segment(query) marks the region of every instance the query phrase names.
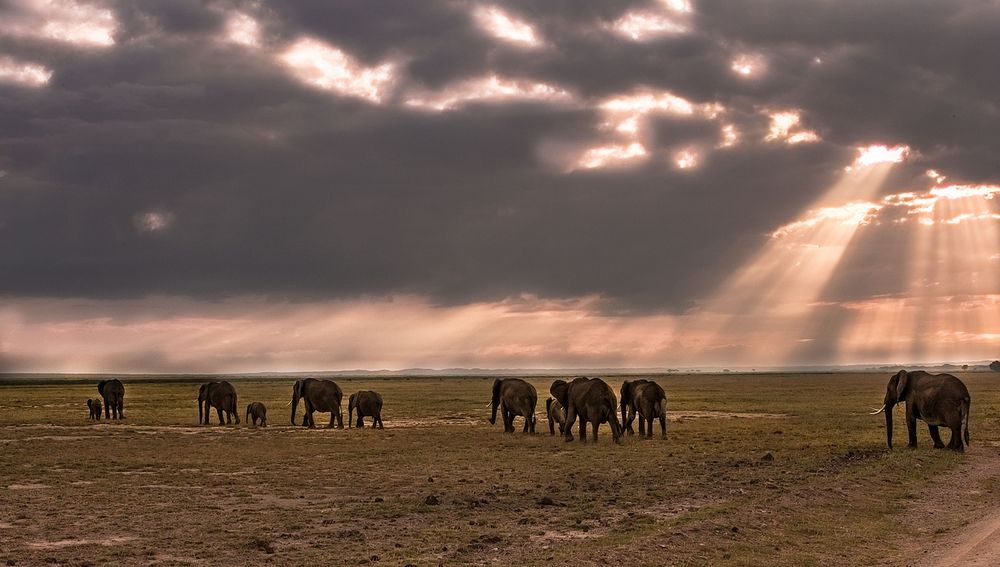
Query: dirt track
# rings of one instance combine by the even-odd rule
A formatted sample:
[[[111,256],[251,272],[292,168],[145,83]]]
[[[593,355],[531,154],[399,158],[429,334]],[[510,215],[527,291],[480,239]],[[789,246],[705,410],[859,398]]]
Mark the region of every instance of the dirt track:
[[[932,537],[921,552],[924,556],[919,565],[923,567],[985,567],[1000,564],[1000,506],[991,487],[1000,482],[1000,453],[996,447],[979,445],[970,449],[965,463],[957,470],[949,474],[947,480],[935,486],[931,493],[915,505],[912,516],[916,522],[926,524],[919,530]],[[963,493],[974,498],[962,500],[978,501],[978,504],[967,504],[958,510],[954,509],[957,493]],[[960,525],[966,524],[954,530],[943,531],[940,527],[940,519],[951,518]],[[932,529],[935,534],[927,534]]]

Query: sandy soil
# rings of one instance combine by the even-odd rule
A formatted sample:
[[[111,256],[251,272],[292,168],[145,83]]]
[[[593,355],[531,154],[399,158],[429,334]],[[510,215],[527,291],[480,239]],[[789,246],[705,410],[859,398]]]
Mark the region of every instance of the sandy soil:
[[[921,557],[918,565],[922,567],[992,567],[1000,564],[1000,503],[993,487],[1000,485],[1000,454],[996,446],[980,446],[969,449],[964,462],[956,470],[951,472],[926,495],[914,504],[910,516],[920,524],[916,529],[924,539],[920,549],[914,549]],[[946,529],[950,525],[959,525],[954,529]]]

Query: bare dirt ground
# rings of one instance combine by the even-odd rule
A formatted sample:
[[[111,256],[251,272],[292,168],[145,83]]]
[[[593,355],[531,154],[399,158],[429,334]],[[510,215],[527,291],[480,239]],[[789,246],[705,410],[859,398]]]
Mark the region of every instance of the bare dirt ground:
[[[966,459],[910,507],[909,517],[919,536],[911,549],[919,558],[919,565],[925,567],[990,567],[1000,564],[1000,499],[996,489],[1000,484],[1000,450],[995,442],[970,450]],[[954,530],[947,528],[958,525]]]
[[[659,376],[668,393],[671,416],[667,440],[628,439],[615,446],[605,426],[597,445],[564,442],[549,435],[540,409],[538,435],[505,435],[488,421],[489,379],[338,380],[345,392],[374,388],[385,396],[385,430],[307,430],[287,423],[291,380],[235,380],[242,408],[255,399],[268,405],[271,427],[197,425],[197,383],[126,382],[125,422],[88,422],[85,400],[96,395],[93,384],[0,385],[0,564],[41,565],[377,564],[382,565],[905,565],[976,540],[976,521],[996,509],[1000,398],[994,391],[995,374],[965,376],[973,396],[972,449],[966,456],[932,449],[923,430],[920,450],[886,451],[881,419],[866,412],[879,405],[888,375]],[[534,379],[542,408],[549,379]],[[322,426],[330,419],[322,413],[315,420]],[[622,379],[608,379],[616,390]]]

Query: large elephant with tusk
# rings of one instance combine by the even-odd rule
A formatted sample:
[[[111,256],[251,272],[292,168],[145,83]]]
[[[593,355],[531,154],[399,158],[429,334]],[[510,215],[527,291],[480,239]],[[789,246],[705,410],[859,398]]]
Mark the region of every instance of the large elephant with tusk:
[[[884,412],[885,416],[887,446],[891,449],[893,437],[893,409],[899,402],[906,402],[905,411],[908,436],[908,446],[912,448],[917,446],[916,425],[918,419],[926,422],[935,448],[945,447],[939,435],[938,428],[943,425],[951,430],[951,438],[947,448],[957,451],[963,451],[965,446],[969,446],[969,418],[971,398],[968,390],[961,380],[951,374],[931,374],[924,371],[911,371],[901,370],[890,379],[888,383],[883,406],[871,414],[876,415]]]
[[[303,417],[303,425],[310,428],[315,428],[315,423],[313,417],[313,412],[330,412],[331,416],[328,428],[333,428],[335,423],[337,428],[343,429],[343,421],[341,407],[343,395],[341,388],[333,381],[308,378],[294,382],[292,399],[289,404],[291,408],[291,424],[295,425],[295,416],[300,398],[304,402],[305,410]]]

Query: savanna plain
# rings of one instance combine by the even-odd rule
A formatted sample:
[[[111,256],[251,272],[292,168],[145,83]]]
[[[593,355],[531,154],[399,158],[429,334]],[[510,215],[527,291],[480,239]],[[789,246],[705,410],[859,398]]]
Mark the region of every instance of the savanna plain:
[[[292,378],[228,377],[238,390],[240,413],[251,400],[267,404],[270,427],[226,426],[197,424],[198,379],[125,377],[125,421],[88,422],[86,399],[97,397],[96,378],[69,376],[34,384],[8,379],[0,387],[0,563],[11,565],[205,565],[209,564],[338,565],[910,565],[999,504],[1000,374],[960,374],[972,393],[971,446],[965,454],[933,449],[925,425],[918,428],[919,449],[907,450],[904,420],[897,412],[895,451],[886,449],[883,417],[867,414],[882,404],[888,374],[655,375],[668,394],[668,439],[629,437],[616,446],[605,424],[597,444],[568,443],[549,434],[543,407],[552,378],[529,378],[539,392],[537,434],[506,434],[488,423],[491,378],[335,378],[346,395],[363,388],[383,394],[385,430],[325,429],[329,414],[316,414],[317,430],[288,424]],[[606,378],[616,393],[626,376]]]

